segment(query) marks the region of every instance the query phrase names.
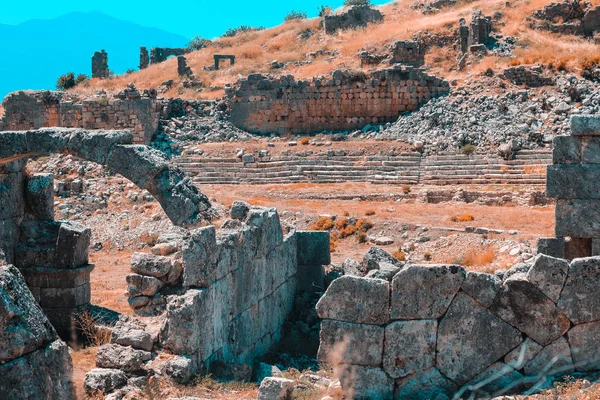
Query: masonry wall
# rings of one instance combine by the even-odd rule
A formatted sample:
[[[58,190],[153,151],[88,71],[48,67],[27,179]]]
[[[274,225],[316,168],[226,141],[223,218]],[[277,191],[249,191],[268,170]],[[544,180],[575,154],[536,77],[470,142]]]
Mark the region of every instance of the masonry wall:
[[[133,90],[123,94],[122,98],[95,98],[84,100],[66,93],[45,91],[20,91],[9,94],[3,101],[5,112],[0,126],[0,130],[23,130],[36,129],[44,127],[57,127],[99,129],[127,129],[132,131],[135,143],[149,144],[158,127],[160,115],[160,106],[155,98],[147,96],[141,96],[138,91]]]
[[[600,369],[600,351],[597,346],[597,338],[600,333],[600,294],[596,289],[600,281],[600,258],[576,259],[572,263],[540,254],[532,265],[521,265],[499,275],[465,271],[462,267],[453,265],[406,265],[389,280],[345,276],[334,281],[316,306],[322,321],[318,361],[332,364],[347,398],[407,399],[468,397],[471,392],[478,398],[489,397],[523,391],[538,383],[546,387],[555,380],[574,371],[592,371]]]
[[[380,124],[396,120],[402,112],[415,110],[432,98],[447,94],[449,90],[448,83],[441,79],[430,76],[418,69],[397,66],[393,68],[373,72],[370,76],[344,71],[335,71],[329,77],[315,78],[311,81],[298,81],[292,76],[283,76],[279,78],[271,78],[257,74],[249,75],[248,78],[237,82],[227,93],[231,106],[231,119],[236,126],[254,133],[308,133],[326,130],[344,130],[359,129],[370,124]]]
[[[512,82],[518,85],[526,85],[530,87],[551,86],[555,85],[555,82],[553,78],[543,76],[541,67],[535,66],[518,66],[516,67],[511,67],[504,69],[504,76]]]

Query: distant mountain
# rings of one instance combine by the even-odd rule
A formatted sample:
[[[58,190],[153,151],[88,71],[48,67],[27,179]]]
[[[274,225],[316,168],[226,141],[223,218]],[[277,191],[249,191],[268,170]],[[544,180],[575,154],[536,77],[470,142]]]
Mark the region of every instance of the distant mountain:
[[[54,89],[57,77],[67,72],[84,73],[91,76],[91,58],[94,52],[103,49],[107,51],[109,59],[109,69],[117,73],[122,73],[129,69],[137,69],[139,62],[139,47],[181,47],[187,44],[188,38],[155,28],[144,27],[133,23],[117,19],[98,12],[90,13],[72,13],[50,20],[31,20],[18,25],[0,25],[0,48],[2,52],[2,59],[0,63],[0,100],[10,92],[23,89]]]

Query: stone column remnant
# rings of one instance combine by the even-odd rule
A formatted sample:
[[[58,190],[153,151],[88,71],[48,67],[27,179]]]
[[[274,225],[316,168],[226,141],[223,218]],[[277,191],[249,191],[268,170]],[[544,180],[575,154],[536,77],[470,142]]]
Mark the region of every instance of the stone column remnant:
[[[102,51],[95,52],[92,58],[92,78],[96,78],[105,79],[109,77],[108,59],[108,55],[104,50],[100,50]]]

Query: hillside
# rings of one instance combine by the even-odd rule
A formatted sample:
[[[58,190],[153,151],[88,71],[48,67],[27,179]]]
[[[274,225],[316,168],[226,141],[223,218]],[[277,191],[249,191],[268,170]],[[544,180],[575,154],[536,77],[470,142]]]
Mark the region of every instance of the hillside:
[[[119,90],[130,81],[140,88],[155,88],[168,79],[177,83],[164,95],[194,98],[214,98],[222,95],[222,86],[236,80],[239,76],[257,72],[279,74],[291,74],[303,78],[323,74],[339,68],[360,68],[358,53],[363,49],[377,54],[387,51],[386,47],[398,40],[409,39],[414,34],[423,30],[433,34],[449,34],[457,30],[460,17],[470,21],[472,9],[481,9],[485,15],[494,16],[494,32],[516,37],[516,47],[510,56],[496,56],[491,54],[459,71],[456,70],[456,52],[451,45],[430,48],[426,56],[426,66],[432,73],[441,75],[447,79],[462,79],[473,74],[479,74],[489,68],[498,70],[508,65],[539,64],[577,72],[583,59],[588,56],[599,53],[600,45],[592,41],[570,35],[561,35],[529,28],[526,18],[549,3],[549,0],[519,0],[508,3],[503,0],[460,1],[453,7],[442,8],[441,13],[425,16],[420,10],[411,8],[415,0],[400,0],[378,7],[385,16],[384,23],[370,25],[364,29],[345,31],[326,36],[320,27],[321,19],[295,20],[267,30],[239,34],[234,37],[216,39],[209,47],[187,55],[188,64],[198,79],[204,84],[205,90],[199,93],[194,89],[183,89],[176,84],[180,81],[176,71],[176,60],[170,60],[137,73],[104,81],[93,80],[87,87],[76,88],[77,92],[90,94],[100,89]],[[205,71],[203,67],[213,65],[213,54],[234,54],[237,58],[234,67],[224,66],[220,71]],[[321,51],[326,52],[307,63],[307,54]],[[285,68],[271,69],[272,60],[285,63]],[[593,5],[600,4],[599,0],[592,0]]]
[[[91,68],[90,60],[95,50],[105,49],[109,54],[109,68],[118,74],[138,66],[139,61],[139,47],[143,45],[148,46],[183,46],[188,42],[185,37],[173,34],[160,29],[144,27],[133,23],[116,19],[101,13],[70,13],[51,20],[33,20],[17,25],[0,25],[0,45],[5,56],[0,64],[0,76],[11,78],[0,80],[0,99],[12,91],[23,89],[53,89],[58,76],[69,71],[91,75]]]

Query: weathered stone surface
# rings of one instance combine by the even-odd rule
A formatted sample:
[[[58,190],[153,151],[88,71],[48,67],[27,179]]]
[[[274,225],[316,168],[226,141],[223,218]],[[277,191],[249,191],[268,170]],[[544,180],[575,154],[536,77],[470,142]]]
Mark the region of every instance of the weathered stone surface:
[[[111,330],[111,342],[124,346],[130,346],[134,348],[149,351],[151,351],[153,346],[153,341],[151,335],[140,327],[132,323],[130,323],[120,320],[116,324]]]
[[[349,364],[371,366],[376,366],[381,365],[384,339],[384,328],[372,325],[354,324],[330,320],[325,320],[321,322],[320,341],[320,345],[317,357],[319,361],[335,365],[340,364]]]
[[[298,265],[328,265],[331,263],[330,250],[330,236],[329,232],[311,231],[296,231],[298,251]]]
[[[128,297],[133,297],[144,296],[151,297],[155,295],[164,285],[162,281],[158,279],[153,277],[140,275],[136,274],[130,274],[126,276],[127,288],[127,293]]]
[[[514,275],[519,274],[527,274],[531,268],[532,264],[524,263],[518,263],[513,266],[507,271],[504,273],[503,277],[503,281],[505,281]]]
[[[360,278],[352,276],[344,276],[333,281],[323,296],[316,305],[317,312],[322,319],[332,319],[356,323],[379,325],[386,324],[389,320],[389,283],[380,279]]]
[[[64,222],[60,224],[54,257],[54,263],[56,268],[77,268],[88,264],[89,247],[91,236],[91,229],[81,224],[74,222]]]
[[[514,349],[504,357],[504,362],[508,365],[517,370],[521,369],[534,357],[544,348],[528,337],[523,343]]]
[[[600,177],[600,165],[596,164],[581,164],[577,165],[549,165],[547,168],[547,196],[560,199],[600,199],[600,189],[594,184]]]
[[[132,347],[115,344],[107,344],[100,347],[97,353],[96,364],[98,368],[119,369],[128,372],[133,372],[142,369],[144,362],[151,359],[151,353],[146,351],[133,349]]]
[[[391,323],[385,327],[385,332],[383,360],[384,369],[389,376],[393,378],[399,378],[431,368],[435,365],[435,357],[437,333],[437,320],[424,320],[422,321],[400,321]]]
[[[191,238],[185,241],[182,249],[184,269],[183,278],[185,287],[208,287],[216,280],[216,262],[218,254],[216,235],[216,230],[214,226],[209,227],[201,228],[192,232]]]
[[[592,322],[578,325],[572,328],[568,333],[568,342],[570,346],[572,358],[578,371],[588,371],[600,369],[600,348],[598,345],[598,340],[600,337],[600,322]]]
[[[166,243],[160,243],[152,247],[151,251],[153,255],[161,256],[165,256],[170,255],[177,252],[179,248],[178,249],[178,244],[175,242],[168,242]]]
[[[575,139],[581,142],[581,162],[585,164],[600,164],[600,136],[591,137],[575,138]]]
[[[118,172],[144,190],[148,186],[152,179],[168,167],[168,160],[164,153],[146,146],[140,145],[115,145],[107,158],[106,165],[113,170]]]
[[[50,221],[54,221],[54,199],[53,174],[36,174],[33,176],[28,178],[25,194],[27,212],[31,218],[37,220]]]
[[[593,238],[578,238],[570,237],[565,239],[565,260],[573,260],[579,258],[584,258],[592,256]]]
[[[544,254],[553,257],[563,259],[565,258],[565,242],[564,238],[538,238],[536,242],[537,252],[539,254]]]
[[[570,265],[566,282],[557,304],[560,309],[564,311],[567,316],[574,324],[578,324],[600,320],[600,290],[598,290],[598,284],[600,281],[600,257],[592,257],[573,260]]]
[[[231,212],[230,214],[232,219],[243,221],[246,217],[250,208],[250,204],[247,203],[242,201],[234,201],[231,207]]]
[[[510,390],[518,391],[523,385],[522,381],[523,375],[510,366],[500,362],[497,362],[492,365],[467,384],[469,392],[476,394],[478,398],[496,396]]]
[[[388,281],[391,281],[396,274],[401,270],[401,267],[396,266],[392,264],[385,262],[379,264],[379,270],[372,270],[368,272],[367,277],[376,279],[380,279]]]
[[[466,278],[462,285],[462,290],[476,300],[483,306],[487,308],[491,305],[502,285],[502,281],[496,276],[479,272],[469,271],[466,276]]]
[[[190,382],[196,373],[196,369],[193,360],[187,357],[177,356],[176,357],[166,362],[164,368],[165,373],[172,379],[176,382],[180,384],[186,384]]]
[[[404,263],[392,256],[384,250],[378,247],[372,246],[374,247],[370,247],[363,257],[362,264],[362,270],[365,274],[371,270],[376,270],[380,269],[380,264],[385,262],[394,265],[398,267],[403,267]]]
[[[577,136],[585,136],[600,135],[600,119],[593,115],[572,115],[571,118],[571,131],[572,135]]]
[[[75,129],[71,130],[63,130],[71,135],[68,146],[68,151],[80,158],[94,162],[101,165],[106,165],[107,159],[112,149],[119,144],[130,144],[133,140],[133,135],[128,131],[123,131],[117,130],[113,131],[105,130],[95,130],[91,131],[80,129]]]
[[[335,372],[339,379],[344,394],[344,398],[359,400],[380,400],[391,399],[393,396],[393,381],[384,371],[379,368],[366,367],[351,365],[340,365],[335,368]]]
[[[554,302],[558,301],[566,279],[569,266],[568,262],[564,260],[544,255],[538,255],[535,260],[534,263],[527,276],[528,281],[535,285],[539,290]]]
[[[522,336],[520,332],[494,315],[469,296],[461,292],[456,297],[443,318],[439,324],[437,346],[437,362],[436,366],[440,372],[458,384],[463,384],[479,374],[522,342]]]
[[[10,265],[0,267],[0,363],[8,362],[46,346],[57,338],[55,331],[46,318],[37,304],[18,269]]]
[[[443,315],[460,288],[466,276],[466,272],[462,267],[449,265],[409,265],[396,274],[392,282],[391,307],[391,319],[436,319]]]
[[[571,357],[571,353],[568,342],[564,337],[561,337],[542,349],[536,356],[525,365],[524,370],[526,375],[531,376],[541,374],[549,376],[560,375],[565,375],[573,371],[573,362]]]
[[[555,235],[559,237],[584,238],[593,238],[600,237],[600,202],[592,199],[575,199],[568,200],[558,199],[556,204],[555,217]]]
[[[526,274],[516,274],[505,280],[501,291],[490,308],[491,311],[510,324],[526,334],[541,345],[547,345],[562,336],[570,327],[569,319],[552,301],[528,281]]]
[[[88,372],[85,377],[84,384],[84,388],[87,393],[93,393],[97,391],[105,393],[109,393],[115,389],[125,386],[127,382],[127,377],[125,373],[118,369],[95,368]]]
[[[345,259],[342,265],[342,268],[344,272],[344,275],[348,275],[360,277],[364,276],[364,274],[361,270],[361,263],[353,259],[347,258],[349,259]]]
[[[58,339],[44,347],[0,365],[0,399],[39,399],[48,400],[61,399],[70,400],[75,399],[75,391],[72,379],[72,363],[67,345]],[[5,344],[8,342],[0,342]]]
[[[159,278],[166,276],[170,271],[172,267],[171,259],[167,257],[153,255],[145,253],[133,253],[131,260],[131,270],[137,274]]]
[[[451,399],[454,394],[457,390],[457,386],[451,381],[446,378],[435,368],[430,369],[416,373],[396,381],[394,396],[394,400],[420,400],[424,399],[447,400]]]
[[[255,382],[260,384],[265,378],[272,377],[282,377],[282,372],[277,366],[264,363],[260,362],[254,371],[255,378]]]
[[[269,378],[265,378],[261,383],[258,393],[257,400],[288,400],[290,397],[294,387],[294,381],[289,379],[281,378],[271,377]]]
[[[573,136],[556,136],[553,140],[553,164],[577,164],[581,163],[581,152],[580,139]]]

